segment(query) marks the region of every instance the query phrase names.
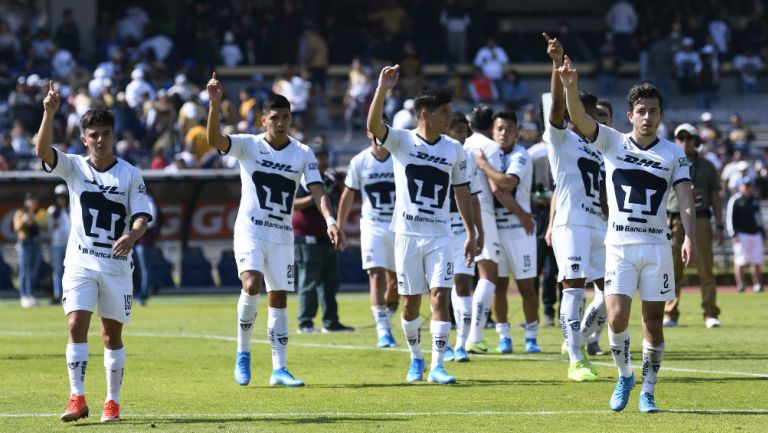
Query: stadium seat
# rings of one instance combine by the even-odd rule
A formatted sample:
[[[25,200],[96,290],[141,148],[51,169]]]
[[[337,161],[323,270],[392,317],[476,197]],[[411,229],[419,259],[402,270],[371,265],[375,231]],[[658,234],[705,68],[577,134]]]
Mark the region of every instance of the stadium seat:
[[[213,287],[214,283],[211,273],[212,269],[211,265],[205,257],[200,247],[188,247],[183,254],[181,268],[181,287]]]
[[[219,275],[221,288],[230,286],[241,287],[241,282],[238,277],[237,266],[233,250],[223,250],[217,264],[217,270]]]

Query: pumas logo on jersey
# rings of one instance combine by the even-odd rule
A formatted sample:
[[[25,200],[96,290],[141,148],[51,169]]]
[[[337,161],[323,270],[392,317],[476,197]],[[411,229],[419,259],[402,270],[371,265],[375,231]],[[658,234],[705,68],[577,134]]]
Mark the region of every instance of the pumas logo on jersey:
[[[435,213],[434,209],[441,209],[443,206],[448,193],[449,174],[433,166],[409,164],[405,168],[409,196],[412,203],[419,206],[419,211],[431,215]]]
[[[624,157],[619,157],[618,159],[624,162],[633,164],[644,167],[652,168],[665,171],[670,171],[670,169],[662,166],[660,162],[634,156],[630,155],[624,155]]]
[[[293,169],[291,164],[276,163],[272,161],[266,160],[262,160],[260,163],[263,167],[272,169],[273,170],[289,172],[294,173],[297,171]],[[317,169],[316,165],[314,168]]]
[[[125,206],[121,203],[109,200],[103,193],[86,191],[80,194],[80,203],[82,210],[83,226],[85,230],[85,235],[92,238],[99,239],[93,241],[93,246],[103,248],[112,248],[112,244],[105,241],[115,241],[122,235],[125,229],[127,212]]]
[[[429,154],[425,152],[417,151],[415,155],[411,155],[418,159],[443,165],[452,165],[445,157],[434,156]]]
[[[252,176],[260,206],[264,211],[282,214],[281,215],[267,214],[271,219],[282,220],[282,215],[291,215],[293,201],[296,189],[296,183],[291,179],[285,177],[279,174],[265,172],[255,171]],[[283,171],[290,171],[290,165],[286,165],[289,168]]]

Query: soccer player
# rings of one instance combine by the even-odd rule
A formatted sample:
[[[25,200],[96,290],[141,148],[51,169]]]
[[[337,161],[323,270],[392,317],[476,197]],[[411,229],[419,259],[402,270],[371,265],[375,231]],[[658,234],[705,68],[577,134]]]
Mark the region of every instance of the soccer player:
[[[396,290],[396,280],[394,260],[394,234],[389,228],[394,210],[395,196],[395,189],[392,159],[388,151],[374,142],[369,132],[367,136],[372,145],[354,156],[350,162],[345,181],[345,187],[339,202],[337,217],[340,230],[347,219],[353,203],[355,194],[361,191],[362,199],[362,207],[360,221],[360,245],[363,269],[367,270],[369,277],[371,307],[378,337],[377,347],[382,348],[394,347],[397,345],[391,331],[391,320],[387,303],[387,291]]]
[[[286,356],[288,339],[287,294],[294,291],[294,252],[292,224],[293,201],[302,176],[316,205],[326,220],[328,236],[337,249],[343,249],[345,245],[344,235],[339,231],[321,181],[316,159],[310,148],[288,135],[291,119],[291,105],[283,95],[273,94],[264,101],[262,119],[265,132],[258,135],[247,134],[221,135],[219,113],[223,89],[214,72],[207,85],[210,102],[207,130],[208,142],[222,154],[228,154],[239,160],[242,186],[242,199],[234,227],[234,248],[242,289],[237,307],[238,323],[236,364],[234,371],[235,381],[242,386],[248,385],[251,377],[250,360],[252,327],[255,320],[263,278],[266,284],[268,309],[267,330],[272,349],[272,372],[269,385],[303,386],[303,382],[294,378],[287,369]]]
[[[630,361],[630,339],[628,325],[633,294],[638,288],[642,302],[642,324],[644,329],[642,383],[639,406],[641,412],[658,412],[653,394],[665,347],[662,326],[665,302],[674,298],[674,274],[669,231],[664,208],[670,188],[675,188],[685,233],[681,254],[686,267],[695,260],[695,216],[687,158],[677,145],[656,135],[663,116],[663,98],[657,88],[647,83],[633,85],[627,96],[629,110],[627,117],[633,129],[627,135],[598,123],[586,113],[578,97],[577,72],[566,55],[563,64],[558,70],[565,89],[568,110],[572,121],[603,155],[606,169],[609,214],[606,249],[605,293],[611,351],[619,372],[619,377],[609,405],[615,411],[623,411],[635,382]]]
[[[60,97],[51,81],[49,91],[44,101],[44,113],[36,143],[36,154],[41,158],[44,170],[63,178],[69,191],[71,210],[71,227],[64,266],[62,304],[68,319],[69,337],[66,353],[71,395],[66,412],[60,417],[63,422],[77,421],[90,415],[84,393],[84,382],[88,361],[88,347],[87,338],[91,317],[96,304],[101,318],[101,333],[104,346],[104,365],[106,374],[107,394],[100,422],[120,422],[120,393],[125,365],[126,353],[122,338],[123,325],[129,322],[132,305],[132,247],[144,233],[151,218],[144,181],[136,168],[113,155],[114,135],[114,116],[109,111],[98,109],[87,111],[81,119],[81,138],[88,152],[87,156],[67,155],[51,147],[54,115],[60,105]]]
[[[559,319],[570,361],[568,378],[575,381],[594,381],[598,379],[582,349],[584,337],[592,333],[592,329],[582,329],[580,314],[585,295],[586,281],[593,281],[596,286],[595,299],[603,299],[602,293],[605,259],[604,243],[606,226],[601,207],[601,185],[604,181],[605,171],[601,156],[573,125],[565,123],[565,97],[562,83],[558,75],[558,68],[563,64],[563,48],[559,41],[543,33],[548,44],[547,52],[553,61],[551,84],[552,103],[543,138],[547,145],[549,158],[557,189],[554,207],[554,215],[551,219],[552,233],[552,244],[560,273],[559,277],[563,287]],[[595,119],[597,97],[582,92],[580,99],[589,115]],[[596,324],[600,308],[605,311],[604,305],[600,305],[584,316],[589,328]]]
[[[432,338],[432,355],[429,381],[443,384],[456,382],[456,378],[444,370],[443,359],[451,325],[448,304],[454,271],[452,257],[450,217],[448,206],[448,189],[453,187],[457,206],[467,232],[467,240],[464,246],[464,258],[469,264],[475,257],[475,235],[471,207],[466,157],[460,143],[441,134],[446,131],[450,115],[451,95],[440,91],[426,91],[415,98],[414,107],[417,120],[417,129],[409,131],[391,128],[381,124],[384,101],[387,93],[397,84],[399,65],[383,67],[368,116],[367,127],[377,141],[392,154],[396,189],[395,210],[391,227],[395,233],[395,261],[399,292],[403,297],[402,325],[410,351],[411,361],[406,381],[422,381],[425,364],[420,345],[420,308],[422,294],[430,293],[432,320],[430,327]]]
[[[475,273],[475,263],[467,263],[463,260],[464,252],[464,245],[467,235],[458,210],[453,191],[451,191],[449,204],[453,242],[454,283],[451,293],[451,302],[456,323],[457,338],[453,351],[449,345],[446,349],[445,359],[460,362],[469,362],[469,357],[465,347],[470,330],[473,312],[472,307],[472,283]],[[474,163],[474,157],[470,148],[463,146],[467,159],[467,167],[470,184],[472,209],[478,247],[483,244],[484,234],[478,197],[480,190],[480,181],[479,172]],[[459,112],[453,112],[448,124],[447,135],[460,143],[465,145],[469,132],[469,124],[465,115]]]

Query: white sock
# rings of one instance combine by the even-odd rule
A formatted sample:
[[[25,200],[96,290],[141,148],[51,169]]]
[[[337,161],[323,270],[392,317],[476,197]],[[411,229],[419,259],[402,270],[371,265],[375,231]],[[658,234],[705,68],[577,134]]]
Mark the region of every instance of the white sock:
[[[586,310],[581,323],[582,338],[588,342],[599,341],[599,334],[606,321],[605,299],[602,290],[595,289],[593,298]],[[595,339],[595,334],[597,334]]]
[[[507,323],[496,323],[495,328],[498,334],[500,339],[507,338],[511,338],[510,335],[510,325],[507,321]]]
[[[432,351],[431,368],[434,368],[438,366],[442,366],[446,348],[449,343],[449,334],[451,326],[450,322],[437,321],[433,320],[430,323],[430,330],[432,338]]]
[[[270,341],[272,349],[272,358],[273,370],[285,368],[287,364],[286,359],[287,355],[288,333],[288,323],[287,310],[284,308],[276,308],[268,307],[268,320],[267,324],[268,337]]]
[[[630,363],[630,337],[628,328],[622,332],[618,333],[614,333],[609,327],[609,343],[611,348],[611,352],[615,363],[619,370],[619,374],[623,377],[628,377],[632,375],[632,367]]]
[[[416,319],[409,321],[401,317],[401,322],[408,346],[410,351],[411,359],[423,359],[421,347],[420,335],[422,319],[419,315]]]
[[[584,297],[584,288],[570,288],[563,290],[562,295],[559,320],[568,351],[570,362],[577,362],[582,360],[582,356],[580,349],[582,342],[581,324],[580,320],[579,313]]]
[[[539,322],[536,320],[525,325],[525,339],[536,339],[538,335]]]
[[[653,395],[654,392],[658,374],[663,357],[665,346],[664,342],[657,346],[652,346],[650,342],[644,339],[643,344],[642,380],[642,388],[641,393],[647,393]]]
[[[120,404],[119,396],[123,378],[126,356],[125,347],[115,350],[104,349],[104,364],[106,376],[107,392],[107,396],[105,402],[112,400],[116,403]]]
[[[384,305],[379,305],[373,306],[371,308],[377,332],[377,336],[380,338],[384,336],[390,330],[389,317],[387,312],[388,308]]]
[[[483,332],[491,306],[496,285],[489,280],[484,279],[480,279],[477,284],[475,292],[472,301],[472,319],[468,341],[472,343],[475,343],[483,340]]]
[[[456,315],[455,317],[456,321],[456,327],[457,335],[455,349],[459,348],[464,349],[470,331],[472,319],[472,296],[467,296],[465,297],[458,297],[458,303],[454,304]],[[455,306],[458,305],[460,306],[457,310]]]
[[[238,320],[237,345],[237,352],[251,352],[251,338],[253,330],[253,325],[256,317],[258,305],[259,295],[248,295],[245,291],[241,291],[237,306]]]
[[[66,358],[71,391],[70,393],[81,396],[84,395],[84,381],[86,373],[88,360],[88,342],[84,343],[71,343],[67,344],[66,353]]]

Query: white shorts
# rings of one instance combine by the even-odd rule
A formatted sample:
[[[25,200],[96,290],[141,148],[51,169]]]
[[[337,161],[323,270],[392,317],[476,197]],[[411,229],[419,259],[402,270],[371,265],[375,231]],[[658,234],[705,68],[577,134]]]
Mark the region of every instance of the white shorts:
[[[453,270],[454,274],[462,274],[474,276],[475,272],[475,267],[474,262],[472,265],[468,265],[464,256],[464,247],[467,237],[466,230],[460,235],[453,234],[452,239],[452,252]]]
[[[534,234],[521,237],[515,232],[508,230],[499,230],[500,250],[498,271],[498,277],[503,278],[513,275],[515,280],[521,280],[536,277],[538,273],[537,264],[537,259],[536,238]]]
[[[497,263],[499,262],[500,248],[499,237],[494,214],[486,212],[481,212],[484,235],[484,244],[481,254],[475,257],[475,261],[487,260],[491,260]]]
[[[393,232],[389,232],[386,234],[376,235],[361,233],[360,242],[363,269],[369,269],[379,267],[392,271],[395,271],[394,254],[394,240],[395,236]]]
[[[73,311],[82,310],[93,312],[96,305],[98,305],[98,315],[103,318],[111,319],[124,324],[129,322],[132,307],[133,293],[133,280],[131,274],[122,275],[106,273],[74,266],[67,266],[64,271],[62,282],[62,305],[66,315]]]
[[[636,290],[639,289],[641,300],[646,301],[667,301],[675,299],[675,283],[672,251],[669,244],[632,244],[628,245],[606,245],[605,286],[605,296],[617,294],[622,294],[632,298]]]
[[[763,241],[761,234],[754,234],[738,233],[737,236],[739,242],[733,244],[734,264],[738,266],[753,265],[762,265],[764,252]]]
[[[398,285],[398,293],[402,295],[419,295],[427,293],[433,288],[450,288],[453,284],[453,270],[451,237],[415,236],[395,234],[395,261]]]
[[[235,257],[237,264],[238,276],[246,271],[257,271],[263,273],[266,291],[294,291],[295,266],[294,261],[294,247],[293,243],[287,245],[264,240],[260,240],[251,249],[235,250]]]
[[[605,248],[604,241],[606,232],[592,227],[575,225],[571,226],[562,225],[553,227],[552,238],[552,245],[559,271],[558,280],[584,278],[588,281],[594,281],[604,277],[605,271]]]

